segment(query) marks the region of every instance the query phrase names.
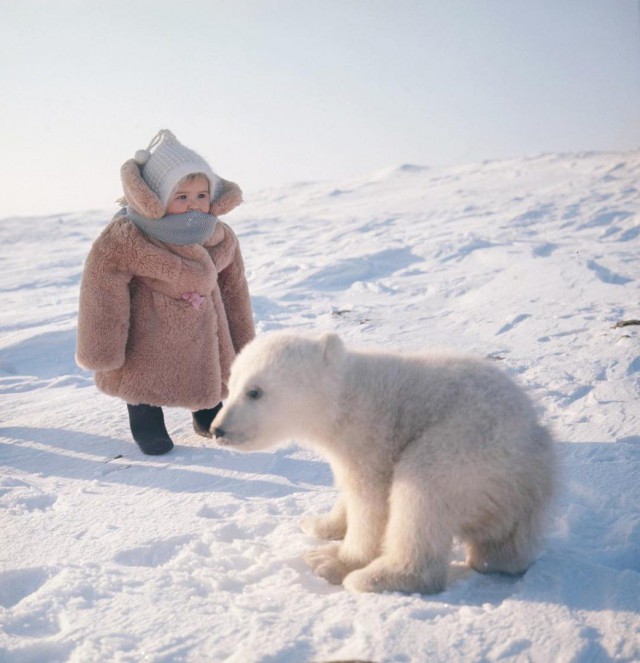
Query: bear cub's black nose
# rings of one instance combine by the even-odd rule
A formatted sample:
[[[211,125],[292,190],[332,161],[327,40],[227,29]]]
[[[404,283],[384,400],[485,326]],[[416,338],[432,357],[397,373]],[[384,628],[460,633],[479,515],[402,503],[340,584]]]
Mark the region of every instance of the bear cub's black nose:
[[[225,436],[225,432],[223,428],[214,427],[211,432],[212,432],[214,437],[219,438],[221,438]]]

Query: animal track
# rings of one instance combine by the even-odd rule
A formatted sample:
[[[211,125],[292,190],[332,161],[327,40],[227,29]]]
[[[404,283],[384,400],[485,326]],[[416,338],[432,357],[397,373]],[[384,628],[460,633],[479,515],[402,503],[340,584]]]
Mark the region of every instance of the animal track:
[[[228,505],[213,506],[203,505],[197,515],[204,518],[211,519],[225,519],[237,511],[237,506],[230,504]]]
[[[189,536],[181,536],[168,539],[150,542],[142,546],[119,552],[115,555],[114,560],[118,563],[127,566],[132,566],[151,567],[162,566],[170,562],[193,537]]]
[[[35,567],[37,568],[18,569],[0,573],[0,605],[5,608],[11,608],[19,603],[27,597],[36,592],[48,581],[53,574],[53,570],[43,567]]]
[[[12,514],[16,515],[38,511],[45,511],[51,508],[57,500],[57,496],[45,493],[24,482],[7,480],[2,483],[2,488],[0,488],[0,508],[4,508]]]
[[[7,633],[18,636],[24,636],[40,638],[54,635],[60,632],[60,625],[57,616],[52,614],[48,608],[42,608],[29,613],[18,615],[6,621],[4,627]]]
[[[20,647],[14,650],[9,649],[5,650],[0,649],[0,656],[7,655],[6,659],[2,658],[2,660],[13,661],[25,663],[36,661],[67,661],[76,645],[72,643],[62,643],[46,640],[42,642]]]
[[[219,528],[215,533],[216,540],[229,543],[236,540],[245,540],[251,538],[250,534],[242,530],[234,523],[228,523]]]

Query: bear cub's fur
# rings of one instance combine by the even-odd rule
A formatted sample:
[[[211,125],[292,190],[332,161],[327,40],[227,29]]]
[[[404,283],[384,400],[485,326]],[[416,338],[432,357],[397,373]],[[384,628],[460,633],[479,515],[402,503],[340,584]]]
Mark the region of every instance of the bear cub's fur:
[[[342,584],[349,590],[366,592],[395,591],[432,593],[444,590],[454,536],[466,544],[468,565],[479,571],[519,574],[528,569],[539,547],[544,517],[554,487],[554,453],[551,435],[538,423],[531,401],[513,381],[489,362],[453,354],[410,355],[348,350],[334,333],[315,339],[280,332],[258,338],[245,347],[232,365],[228,401],[211,425],[218,444],[241,451],[261,450],[294,438],[325,457],[331,466],[340,495],[330,514],[303,521],[303,530],[322,539],[341,541],[310,551],[305,557],[315,572],[331,583]]]

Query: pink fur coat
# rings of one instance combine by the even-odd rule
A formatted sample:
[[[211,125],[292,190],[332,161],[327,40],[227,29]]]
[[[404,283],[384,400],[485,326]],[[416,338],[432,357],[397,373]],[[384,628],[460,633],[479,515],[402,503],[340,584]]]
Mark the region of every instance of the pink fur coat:
[[[99,389],[128,403],[183,407],[193,410],[215,407],[226,396],[230,366],[238,351],[255,336],[251,305],[238,239],[228,225],[219,220],[213,234],[203,246],[165,244],[144,234],[123,216],[116,216],[95,241],[86,261],[81,284],[76,361],[82,367],[95,372],[95,382]],[[212,212],[223,213],[235,205],[220,199],[212,204]],[[150,209],[138,203],[141,214],[149,213]]]

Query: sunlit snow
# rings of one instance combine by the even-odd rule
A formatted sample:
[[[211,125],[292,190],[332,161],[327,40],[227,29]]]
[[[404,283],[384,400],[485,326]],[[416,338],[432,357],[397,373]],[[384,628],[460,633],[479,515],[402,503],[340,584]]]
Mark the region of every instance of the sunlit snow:
[[[302,517],[328,510],[335,497],[328,465],[294,445],[276,452],[236,456],[193,434],[188,411],[167,409],[168,428],[177,446],[167,457],[144,457],[130,439],[124,403],[98,393],[90,374],[77,368],[73,359],[79,282],[88,247],[115,210],[0,220],[2,314],[0,326],[0,660],[9,662],[110,661],[281,663],[360,659],[381,663],[475,661],[595,661],[640,660],[640,326],[631,323],[640,317],[640,153],[634,153],[555,155],[438,169],[404,165],[349,181],[300,184],[246,195],[247,202],[226,218],[240,236],[259,334],[278,329],[337,331],[348,344],[412,351],[446,346],[492,359],[529,391],[558,441],[562,483],[541,557],[523,577],[481,575],[464,569],[462,551],[457,549],[448,589],[440,595],[353,595],[314,576],[300,555],[317,543],[298,528]]]

